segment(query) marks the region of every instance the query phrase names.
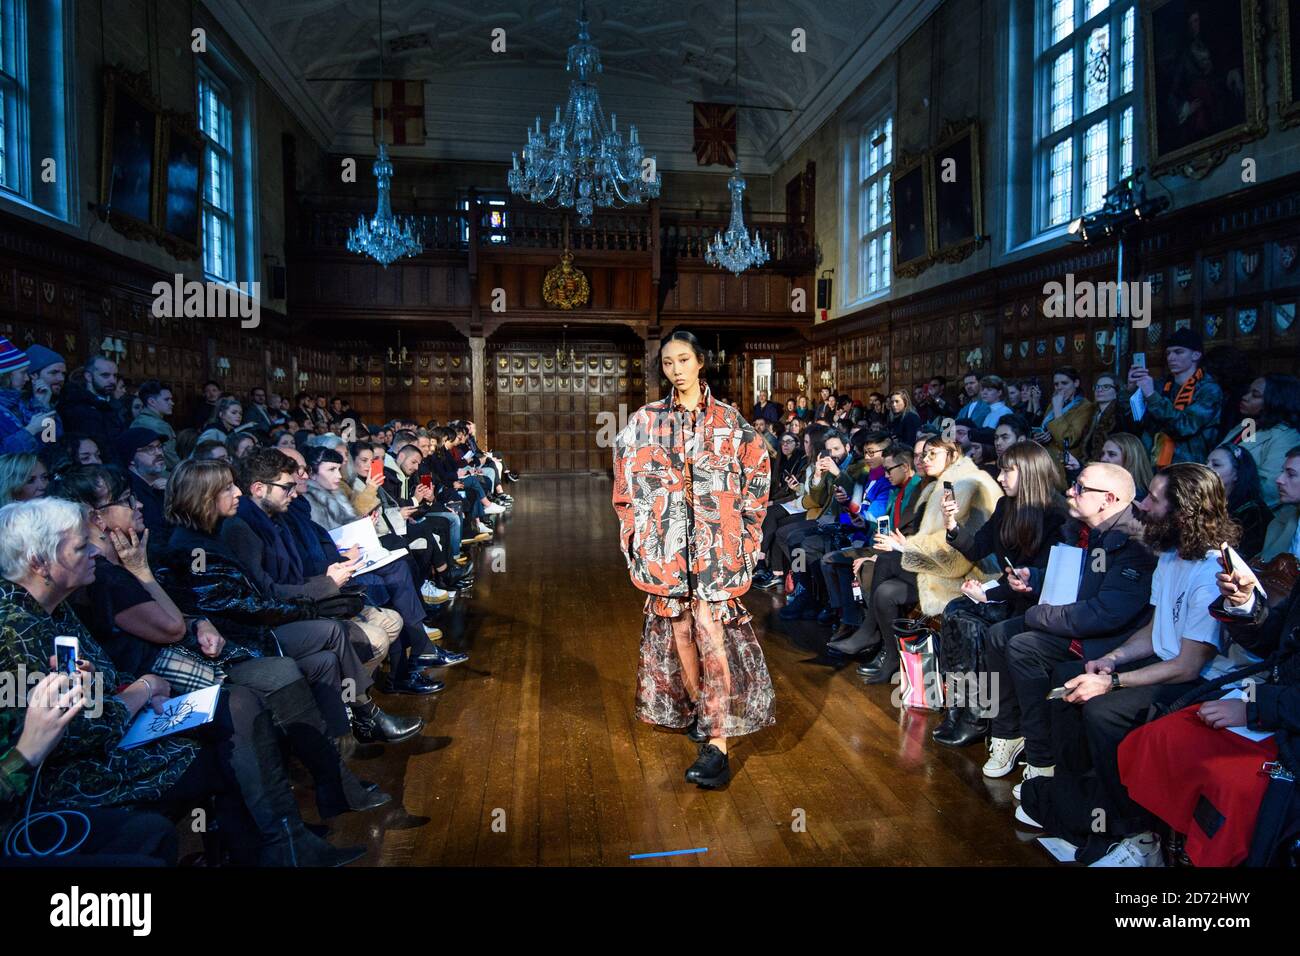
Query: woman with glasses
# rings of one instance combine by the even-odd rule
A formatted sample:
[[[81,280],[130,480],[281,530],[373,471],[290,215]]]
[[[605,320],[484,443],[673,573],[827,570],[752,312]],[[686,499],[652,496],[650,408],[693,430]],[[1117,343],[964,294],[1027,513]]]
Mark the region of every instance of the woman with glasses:
[[[1097,460],[1106,463],[1118,465],[1128,471],[1134,482],[1135,488],[1135,501],[1140,501],[1144,499],[1150,486],[1154,474],[1149,454],[1138,436],[1123,432],[1116,432],[1105,440]]]
[[[1101,460],[1102,448],[1107,438],[1116,431],[1129,431],[1132,427],[1132,420],[1127,401],[1121,395],[1115,376],[1109,373],[1102,373],[1097,378],[1093,388],[1093,400],[1094,410],[1085,445],[1085,451],[1077,456],[1085,461]]]
[[[1263,548],[1267,528],[1274,515],[1261,496],[1259,476],[1254,459],[1243,444],[1223,444],[1212,451],[1207,462],[1209,468],[1217,474],[1222,481],[1227,498],[1229,515],[1241,526],[1241,541],[1239,547],[1241,555],[1249,561],[1257,556]]]
[[[949,706],[944,720],[932,735],[937,742],[954,747],[966,746],[987,736],[989,722],[984,716],[992,700],[971,700],[970,690],[977,686],[976,676],[985,673],[983,646],[989,626],[1023,613],[1033,600],[1011,590],[1006,580],[1006,568],[1045,568],[1050,550],[1067,515],[1060,479],[1049,453],[1035,442],[1023,441],[1012,444],[1000,457],[997,481],[1002,493],[989,520],[973,533],[957,521],[958,503],[949,497],[941,501],[947,544],[975,564],[991,557],[1002,573],[989,585],[969,578],[961,583],[961,595],[945,607],[939,652]]]
[[[1093,420],[1095,405],[1080,394],[1080,377],[1077,369],[1064,365],[1053,373],[1053,392],[1050,405],[1034,438],[1047,449],[1057,463],[1059,475],[1064,485],[1067,473],[1076,474],[1081,468],[1078,457],[1086,446],[1086,440]]]

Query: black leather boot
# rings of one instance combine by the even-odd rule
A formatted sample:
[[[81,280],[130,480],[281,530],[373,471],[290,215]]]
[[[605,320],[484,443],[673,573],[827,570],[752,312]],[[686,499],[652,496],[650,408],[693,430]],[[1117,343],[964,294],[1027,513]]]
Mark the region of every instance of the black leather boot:
[[[958,718],[950,730],[941,735],[937,729],[933,736],[935,742],[952,747],[964,747],[984,739],[988,735],[990,721],[979,717],[974,710],[968,707],[957,708]]]
[[[708,736],[700,731],[698,725],[698,717],[693,717],[691,722],[686,731],[686,736],[691,740],[697,743],[704,743],[709,739]]]
[[[362,704],[354,704],[349,706],[354,738],[363,743],[396,743],[413,737],[424,728],[424,720],[419,717],[407,717],[390,714],[383,711],[372,700]]]
[[[705,743],[701,745],[698,758],[685,773],[685,780],[702,788],[709,789],[722,787],[730,780],[729,757],[712,744]]]
[[[291,787],[284,771],[283,760],[270,711],[262,709],[253,720],[251,736],[247,741],[233,740],[228,755],[245,809],[257,828],[261,843],[257,853],[259,866],[340,866],[364,856],[365,846],[336,848],[307,829],[298,811]]]
[[[942,742],[942,738],[951,735],[958,722],[960,715],[960,708],[956,707],[947,707],[945,711],[944,717],[940,724],[932,731],[932,738],[938,741]]]

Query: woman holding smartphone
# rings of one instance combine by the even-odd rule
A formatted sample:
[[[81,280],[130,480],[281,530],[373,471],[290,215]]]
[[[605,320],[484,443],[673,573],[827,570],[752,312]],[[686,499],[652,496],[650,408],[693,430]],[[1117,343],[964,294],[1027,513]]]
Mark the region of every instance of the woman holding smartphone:
[[[1062,366],[1053,375],[1053,392],[1050,406],[1044,415],[1041,426],[1035,434],[1035,440],[1044,445],[1054,458],[1062,485],[1064,485],[1068,469],[1078,471],[1082,467],[1075,456],[1069,454],[1069,450],[1084,447],[1095,412],[1095,405],[1080,395],[1080,375],[1072,366]]]
[[[763,520],[760,551],[755,554],[756,562],[753,578],[754,586],[765,589],[775,587],[779,579],[768,564],[767,553],[783,520],[796,520],[798,516],[790,514],[785,508],[772,506],[790,501],[805,494],[805,478],[809,469],[802,439],[790,431],[781,436],[777,461],[772,483],[768,509]]]
[[[701,376],[705,366],[704,352],[693,334],[677,330],[661,344],[661,370],[673,386],[669,395],[636,411],[615,441],[613,505],[620,522],[620,542],[634,586],[647,593],[635,713],[642,721],[685,730],[700,746],[698,757],[686,772],[687,781],[705,788],[721,787],[729,781],[728,740],[774,724],[772,682],[741,597],[748,589],[769,493],[770,461],[760,437],[735,408],[714,398]]]
[[[1036,443],[1024,441],[1012,444],[1001,456],[997,482],[1003,493],[988,521],[974,531],[958,522],[958,505],[953,497],[942,500],[946,541],[953,549],[975,564],[989,557],[996,558],[1003,575],[986,585],[970,578],[961,583],[962,596],[951,600],[944,611],[940,645],[940,661],[948,694],[956,687],[972,687],[968,677],[983,673],[983,640],[990,626],[1023,613],[1030,602],[1025,596],[1012,591],[1005,582],[1006,568],[1046,567],[1047,557],[1067,514],[1061,482],[1049,453]],[[951,746],[965,746],[985,737],[989,722],[982,717],[990,701],[973,701],[967,696],[948,699],[946,717],[932,735],[937,742]]]

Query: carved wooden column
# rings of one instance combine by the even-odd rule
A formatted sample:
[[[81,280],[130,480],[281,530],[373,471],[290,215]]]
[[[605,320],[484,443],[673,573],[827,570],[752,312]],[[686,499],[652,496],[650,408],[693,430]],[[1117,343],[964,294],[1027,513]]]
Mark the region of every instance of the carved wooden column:
[[[471,351],[472,398],[473,418],[480,443],[487,448],[488,437],[485,433],[486,423],[485,345],[486,339],[483,335],[470,335],[469,340]]]

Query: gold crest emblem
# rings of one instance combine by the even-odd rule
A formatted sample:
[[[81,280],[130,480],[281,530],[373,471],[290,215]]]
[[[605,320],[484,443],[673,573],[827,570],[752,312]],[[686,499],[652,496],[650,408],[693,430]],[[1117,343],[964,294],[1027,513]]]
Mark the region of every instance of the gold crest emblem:
[[[543,282],[543,299],[550,306],[567,310],[581,307],[587,304],[590,292],[590,286],[584,273],[572,266],[573,256],[567,248],[561,258],[561,263],[548,271]]]

